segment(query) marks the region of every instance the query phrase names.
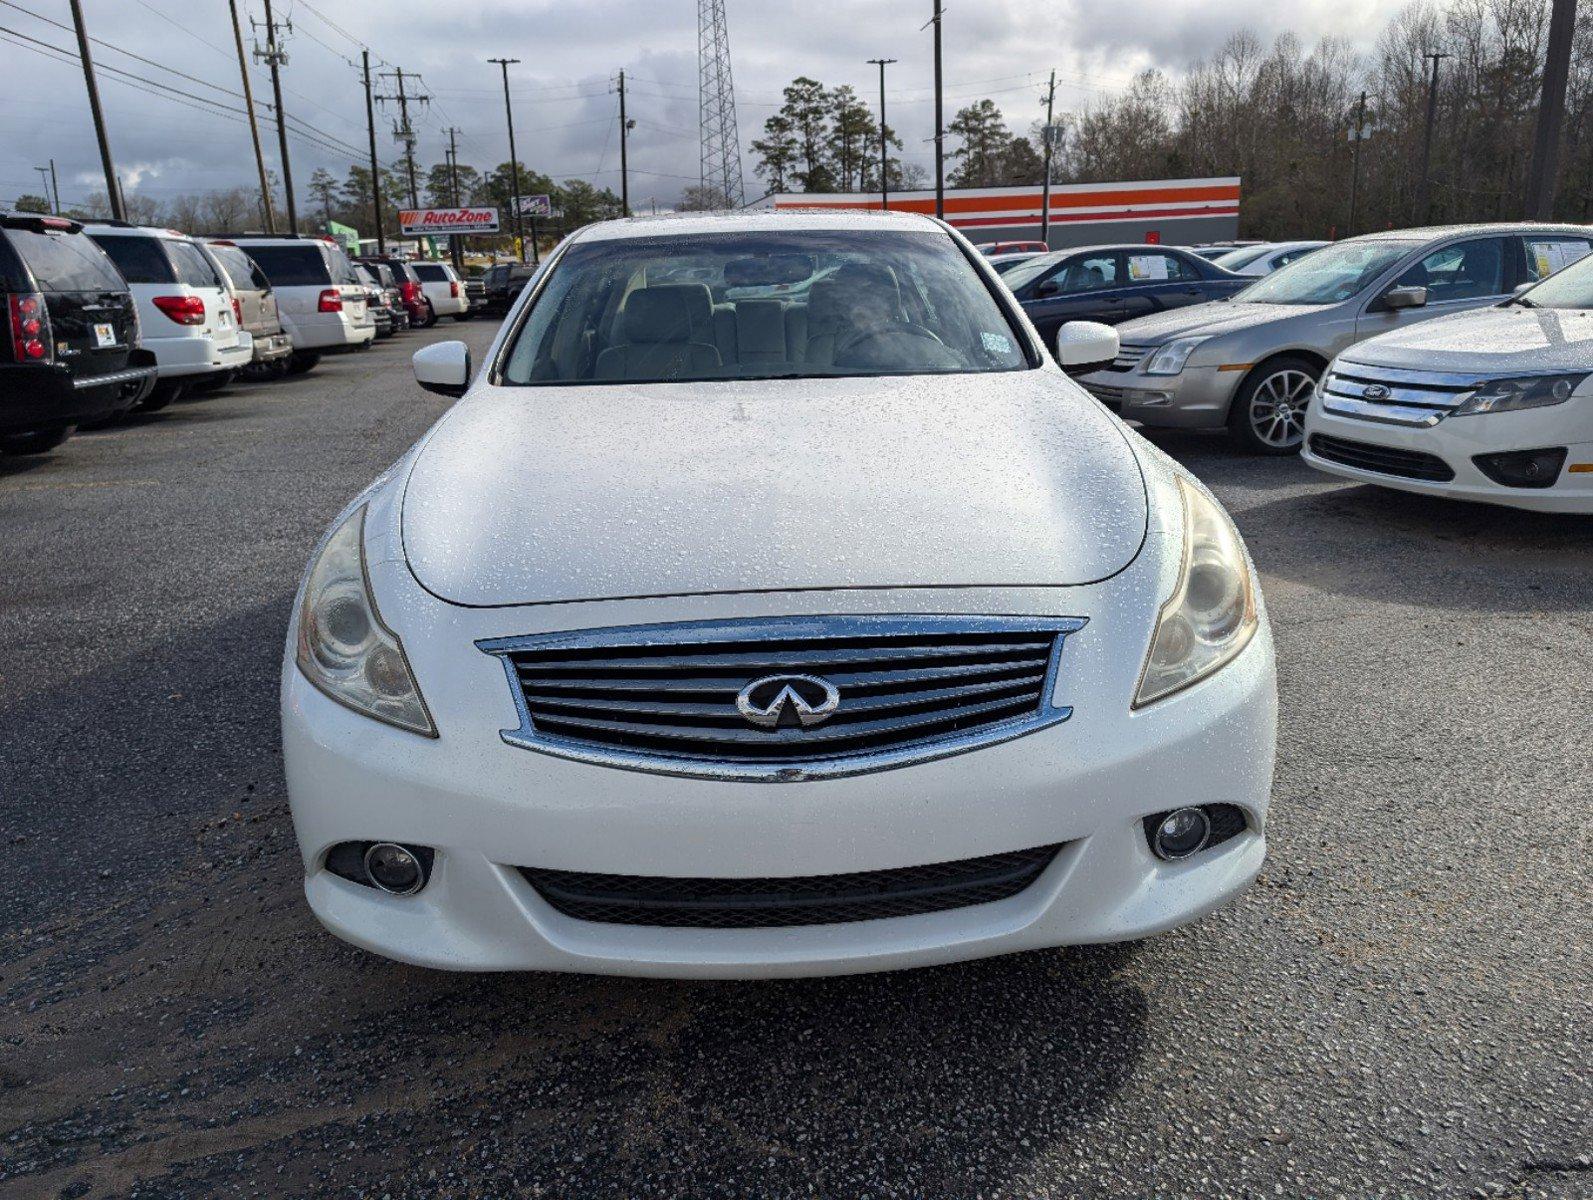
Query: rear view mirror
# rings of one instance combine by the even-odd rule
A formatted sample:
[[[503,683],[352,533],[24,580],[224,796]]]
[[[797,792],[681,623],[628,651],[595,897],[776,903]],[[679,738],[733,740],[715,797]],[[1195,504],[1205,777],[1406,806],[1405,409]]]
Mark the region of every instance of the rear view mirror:
[[[416,380],[423,389],[439,394],[452,397],[462,396],[468,386],[471,367],[469,349],[464,341],[445,341],[425,347],[415,353],[412,360]]]
[[[1056,360],[1065,369],[1078,369],[1109,362],[1117,357],[1120,346],[1118,334],[1114,328],[1097,322],[1077,321],[1063,324],[1056,333]]]
[[[1393,310],[1426,306],[1428,299],[1428,289],[1422,286],[1396,286],[1384,293],[1382,299],[1385,306]]]
[[[1035,298],[1045,298],[1058,294],[1061,290],[1060,285],[1054,280],[1045,280],[1036,287],[1034,294]]]

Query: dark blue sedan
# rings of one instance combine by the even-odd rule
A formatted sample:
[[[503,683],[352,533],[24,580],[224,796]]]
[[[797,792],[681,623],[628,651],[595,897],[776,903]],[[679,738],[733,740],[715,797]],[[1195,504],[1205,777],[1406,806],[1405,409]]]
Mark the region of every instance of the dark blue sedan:
[[[1169,309],[1229,297],[1255,281],[1235,274],[1184,249],[1157,245],[1127,244],[1070,248],[1038,256],[1007,271],[1002,277],[1049,346],[1058,327],[1069,321],[1086,320],[1115,325],[1129,319]]]

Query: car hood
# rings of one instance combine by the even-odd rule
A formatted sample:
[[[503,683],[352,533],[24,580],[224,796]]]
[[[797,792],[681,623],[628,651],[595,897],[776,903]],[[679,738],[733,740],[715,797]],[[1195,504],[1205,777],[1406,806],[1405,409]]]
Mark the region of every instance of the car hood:
[[[1145,537],[1148,516],[1144,479],[1123,427],[1056,370],[1039,369],[1000,374],[563,387],[478,387],[439,424],[412,460],[402,505],[402,539],[411,570],[425,589],[455,604],[488,606],[720,592],[908,586],[1077,585],[1106,578],[1133,561]]]
[[[1206,337],[1237,332],[1268,323],[1280,321],[1306,313],[1323,311],[1318,306],[1245,303],[1241,301],[1213,301],[1140,317],[1122,323],[1118,327],[1121,343],[1137,345],[1159,345],[1177,338],[1200,336]]]
[[[1476,372],[1481,375],[1521,372],[1593,371],[1593,315],[1583,310],[1536,309],[1515,305],[1470,311],[1430,321],[1368,339],[1345,353],[1345,359],[1366,365],[1446,372]]]

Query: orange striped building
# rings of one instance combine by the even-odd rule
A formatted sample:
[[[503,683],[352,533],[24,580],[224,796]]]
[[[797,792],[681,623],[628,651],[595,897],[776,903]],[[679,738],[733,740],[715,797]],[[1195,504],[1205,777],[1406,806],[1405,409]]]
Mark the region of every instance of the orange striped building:
[[[1050,198],[1051,223],[1049,241],[1053,247],[1124,242],[1159,242],[1184,245],[1237,238],[1241,179],[1217,178],[1053,185]],[[945,219],[976,243],[992,241],[1039,240],[1042,201],[1040,185],[979,189],[948,189],[945,194]],[[882,201],[878,193],[777,194],[765,200],[776,208],[879,209]],[[890,209],[934,214],[934,191],[908,191],[889,195]]]

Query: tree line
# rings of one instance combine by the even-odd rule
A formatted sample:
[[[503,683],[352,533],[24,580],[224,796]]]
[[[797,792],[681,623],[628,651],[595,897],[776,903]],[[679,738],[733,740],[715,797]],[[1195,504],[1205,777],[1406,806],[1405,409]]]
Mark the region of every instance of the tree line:
[[[1214,54],[1175,80],[1156,70],[1144,71],[1119,93],[1055,117],[1064,131],[1050,167],[1053,183],[1241,175],[1241,233],[1253,237],[1330,236],[1432,223],[1516,219],[1523,213],[1547,37],[1549,0],[1454,0],[1445,6],[1413,2],[1387,22],[1370,53],[1358,55],[1344,39],[1325,38],[1309,46],[1289,33],[1266,45],[1251,31],[1238,31]],[[752,145],[757,172],[771,191],[868,191],[878,188],[878,124],[847,87],[830,89],[804,76],[785,89],[785,102]],[[991,99],[960,108],[946,128],[949,187],[981,187],[1040,183],[1044,172],[1042,120],[1014,131]],[[1593,220],[1593,6],[1584,6],[1577,18],[1560,160],[1557,218]],[[1421,184],[1433,55],[1439,56],[1427,187]],[[923,186],[924,169],[892,159],[892,186]],[[1359,146],[1359,185],[1352,228],[1349,184]],[[856,145],[873,148],[858,159]]]

